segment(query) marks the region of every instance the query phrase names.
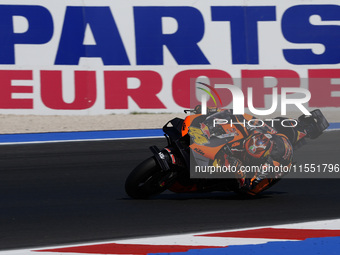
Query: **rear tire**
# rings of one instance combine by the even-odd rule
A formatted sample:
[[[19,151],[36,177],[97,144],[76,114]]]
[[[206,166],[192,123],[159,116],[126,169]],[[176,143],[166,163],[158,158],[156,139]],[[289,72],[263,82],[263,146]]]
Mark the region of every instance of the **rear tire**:
[[[125,190],[128,195],[133,198],[138,199],[145,199],[150,197],[161,193],[166,190],[166,187],[160,185],[159,181],[164,175],[160,168],[153,157],[147,159],[138,165],[130,174],[127,179],[125,183]]]

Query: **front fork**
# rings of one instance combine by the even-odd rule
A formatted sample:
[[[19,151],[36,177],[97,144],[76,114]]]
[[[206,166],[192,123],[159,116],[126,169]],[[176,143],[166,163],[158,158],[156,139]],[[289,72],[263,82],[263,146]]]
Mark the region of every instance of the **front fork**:
[[[160,179],[158,184],[162,187],[171,185],[173,180],[177,177],[177,172],[173,170],[173,165],[176,165],[176,159],[172,152],[171,148],[166,147],[160,151],[157,146],[151,146],[150,149],[151,150],[158,165],[160,166],[161,170],[164,174]]]

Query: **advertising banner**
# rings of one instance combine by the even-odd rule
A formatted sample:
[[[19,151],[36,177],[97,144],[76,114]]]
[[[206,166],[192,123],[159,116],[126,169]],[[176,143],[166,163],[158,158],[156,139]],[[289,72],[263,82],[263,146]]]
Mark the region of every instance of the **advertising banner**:
[[[215,86],[209,79],[217,78],[240,89],[243,93],[246,109],[249,88],[253,88],[252,100],[254,108],[263,109],[270,107],[274,88],[277,88],[278,102],[280,102],[281,88],[296,88],[311,92],[303,104],[307,108],[328,108],[335,111],[340,105],[340,6],[337,1],[253,1],[175,1],[135,0],[131,1],[117,0],[38,1],[2,0],[0,7],[0,114],[67,115],[71,114],[88,115],[140,112],[181,112],[190,106],[190,83],[192,79],[204,79],[206,83]],[[301,111],[296,106],[292,105],[291,110]],[[232,97],[228,102],[227,106],[232,107]]]

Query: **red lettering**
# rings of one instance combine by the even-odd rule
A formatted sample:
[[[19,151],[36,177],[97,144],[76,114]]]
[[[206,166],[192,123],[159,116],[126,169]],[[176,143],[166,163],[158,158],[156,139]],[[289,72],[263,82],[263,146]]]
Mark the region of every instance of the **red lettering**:
[[[154,71],[104,71],[105,109],[132,109],[128,102],[129,97],[137,104],[140,109],[165,109],[166,107],[158,96],[164,86],[161,75]],[[95,104],[97,96],[96,71],[74,71],[74,81],[75,99],[70,104],[63,99],[62,71],[45,71],[40,71],[41,79],[41,100],[46,107],[56,110],[82,110],[91,108]],[[172,94],[161,98],[165,100],[173,100],[179,106],[185,108],[191,108],[202,103],[197,95],[200,78],[206,78],[210,81],[206,83],[215,88],[217,93],[210,91],[216,100],[218,108],[228,106],[232,101],[232,95],[229,89],[216,88],[216,84],[234,84],[233,78],[226,72],[222,70],[197,69],[199,70],[185,70],[178,73],[172,79]],[[242,89],[247,106],[248,88],[253,88],[253,107],[258,108],[265,108],[265,95],[272,96],[272,87],[277,87],[280,95],[282,87],[300,87],[301,80],[297,72],[290,70],[241,70]],[[340,107],[340,69],[314,69],[308,70],[309,82],[309,89],[311,96],[308,107]],[[33,94],[33,85],[20,84],[20,80],[33,81],[33,70],[0,70],[0,109],[33,109],[33,98],[15,98],[15,93],[28,94]],[[266,84],[264,77],[275,77],[275,84]],[[139,85],[131,87],[130,78],[136,79]],[[207,105],[214,106],[214,102],[211,98]],[[217,97],[221,98],[222,104],[221,106]],[[209,90],[206,86],[200,87]],[[40,112],[41,108],[34,111]]]
[[[145,109],[164,109],[166,108],[157,96],[157,94],[161,91],[162,87],[162,78],[157,72],[153,71],[104,71],[105,89],[105,109],[128,109],[128,97],[130,96],[136,103],[140,108]],[[140,86],[137,88],[128,88],[128,78],[137,78],[140,82]]]
[[[93,106],[96,100],[96,71],[75,71],[74,75],[75,93],[75,100],[71,103],[67,103],[63,100],[62,93],[62,71],[41,71],[41,93],[42,103],[49,108],[59,110],[80,110],[87,109]]]
[[[340,91],[340,86],[339,82],[336,84],[332,83],[332,79],[340,79],[340,69],[318,69],[314,70],[309,70],[309,90],[311,93],[311,98],[309,102],[310,107],[340,107],[340,97],[331,96],[333,91]]]
[[[221,70],[187,70],[177,73],[173,79],[172,86],[173,98],[176,103],[180,106],[186,108],[192,108],[197,105],[202,104],[198,100],[196,94],[196,89],[198,84],[196,82],[197,78],[201,77],[205,77],[209,78],[210,82],[210,86],[214,87],[217,84],[233,84],[233,81],[231,77],[228,73]],[[227,106],[232,100],[232,94],[228,89],[216,88],[216,90],[220,97],[223,105],[221,106]],[[208,106],[214,106],[215,104],[211,98],[208,102]],[[215,100],[219,101],[214,94]],[[216,106],[221,107],[218,102]]]
[[[32,80],[32,71],[16,70],[0,70],[0,87],[1,91],[0,96],[0,109],[33,109],[33,99],[13,99],[12,96],[13,93],[33,93],[33,86],[19,86],[11,84],[12,80]]]
[[[299,75],[295,71],[289,70],[242,70],[242,90],[245,96],[245,104],[247,105],[248,100],[247,97],[248,94],[247,91],[249,87],[253,88],[253,107],[264,108],[265,106],[265,95],[272,95],[272,87],[265,87],[264,78],[267,77],[272,77],[276,78],[277,82],[277,86],[274,86],[278,88],[278,93],[280,96],[282,87],[300,87],[300,82]]]

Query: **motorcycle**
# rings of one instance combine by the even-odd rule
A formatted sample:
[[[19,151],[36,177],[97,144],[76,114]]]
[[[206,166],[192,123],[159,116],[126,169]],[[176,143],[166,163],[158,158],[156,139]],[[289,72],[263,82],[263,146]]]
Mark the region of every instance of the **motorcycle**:
[[[145,160],[137,166],[128,176],[125,183],[125,191],[131,198],[138,199],[145,199],[159,194],[167,190],[177,193],[224,191],[233,191],[237,192],[237,187],[236,179],[232,179],[190,178],[190,160],[192,160],[192,148],[189,147],[193,143],[193,139],[206,139],[204,132],[197,128],[201,133],[189,135],[189,127],[193,125],[193,121],[205,116],[200,114],[200,108],[193,110],[185,110],[185,113],[191,112],[185,119],[175,118],[166,123],[163,127],[163,131],[168,145],[161,150],[156,146],[151,146],[150,149],[153,155]],[[277,132],[286,135],[291,142],[294,150],[300,147],[306,143],[305,138],[315,139],[321,135],[324,130],[328,128],[329,124],[320,110],[316,108],[309,116],[302,115],[296,120],[298,128],[302,129],[306,132],[298,139],[292,137],[291,129],[283,128],[277,125],[274,128]],[[226,138],[223,148],[228,148],[232,146]],[[199,148],[194,149],[203,155],[205,151]],[[209,114],[216,112],[214,108]],[[278,117],[279,121],[285,118]],[[221,148],[221,145],[215,148]]]

